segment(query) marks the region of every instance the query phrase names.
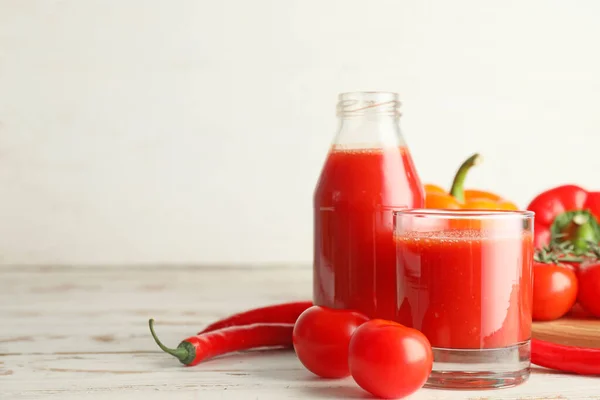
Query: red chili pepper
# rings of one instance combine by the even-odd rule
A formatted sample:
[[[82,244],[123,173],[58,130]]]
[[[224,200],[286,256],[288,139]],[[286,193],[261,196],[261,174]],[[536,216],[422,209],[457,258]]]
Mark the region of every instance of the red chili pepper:
[[[600,375],[600,349],[587,348],[561,345],[536,339],[532,339],[531,344],[531,359],[532,363],[545,367],[568,372],[584,375]]]
[[[302,301],[298,302],[292,302],[273,305],[254,309],[232,315],[224,319],[212,323],[199,333],[200,334],[231,326],[245,325],[259,323],[295,323],[299,315],[314,304],[310,301]]]
[[[577,185],[562,185],[543,192],[532,200],[527,209],[535,212],[535,220],[534,224],[535,239],[534,244],[538,249],[548,245],[552,240],[568,240],[572,242],[576,251],[586,251],[589,241],[600,242],[600,226],[597,222],[600,218],[600,192],[589,192]]]
[[[294,324],[256,324],[228,327],[190,337],[184,340],[174,349],[169,348],[162,344],[155,334],[153,326],[154,320],[150,318],[149,325],[152,336],[159,347],[165,352],[174,356],[183,364],[189,366],[195,365],[206,359],[229,353],[263,347],[291,347],[293,343],[292,338]]]

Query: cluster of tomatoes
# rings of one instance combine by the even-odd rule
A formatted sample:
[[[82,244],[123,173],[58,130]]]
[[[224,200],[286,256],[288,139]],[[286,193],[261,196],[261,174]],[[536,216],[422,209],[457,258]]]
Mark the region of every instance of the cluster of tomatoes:
[[[382,398],[399,398],[409,395],[423,386],[432,370],[433,358],[431,345],[426,337],[416,329],[409,328],[395,322],[379,319],[370,319],[361,313],[345,310],[337,310],[319,306],[312,306],[301,314],[295,324],[293,332],[293,345],[300,362],[311,372],[322,378],[337,379],[352,376],[359,386],[373,395]]]
[[[533,299],[532,316],[534,321],[549,321],[557,319],[568,313],[577,304],[585,311],[591,315],[600,318],[600,252],[598,248],[594,247],[583,256],[576,254],[568,244],[552,246],[537,251],[533,267]]]

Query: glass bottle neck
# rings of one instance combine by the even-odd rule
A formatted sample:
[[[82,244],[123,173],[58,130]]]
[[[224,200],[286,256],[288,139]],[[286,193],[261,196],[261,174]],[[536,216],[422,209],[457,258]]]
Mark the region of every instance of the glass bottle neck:
[[[333,146],[349,149],[395,147],[405,145],[399,126],[399,103],[397,94],[386,92],[356,92],[340,94],[337,109],[339,120],[339,128]]]

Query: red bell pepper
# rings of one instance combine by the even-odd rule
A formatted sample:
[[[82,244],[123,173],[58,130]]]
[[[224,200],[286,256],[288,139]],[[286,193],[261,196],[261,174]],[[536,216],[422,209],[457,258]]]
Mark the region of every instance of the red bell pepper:
[[[568,240],[573,244],[576,252],[585,252],[590,241],[600,243],[600,226],[598,222],[600,218],[600,192],[589,192],[577,185],[561,185],[543,192],[532,200],[527,209],[535,212],[534,229],[535,239],[534,243],[537,248],[544,247],[554,241],[558,242]]]

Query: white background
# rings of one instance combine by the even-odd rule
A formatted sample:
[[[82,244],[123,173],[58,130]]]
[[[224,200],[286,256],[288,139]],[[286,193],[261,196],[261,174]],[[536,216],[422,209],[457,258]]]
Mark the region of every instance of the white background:
[[[403,102],[401,123],[422,180],[448,185],[460,161],[477,150],[486,159],[468,178],[469,186],[494,190],[524,207],[538,191],[567,181],[599,189],[600,103],[600,1],[412,1],[302,0],[296,1],[104,0],[0,0],[0,264],[241,263],[310,263],[312,248],[312,190],[336,127],[335,108],[337,92],[361,90],[399,91]]]

